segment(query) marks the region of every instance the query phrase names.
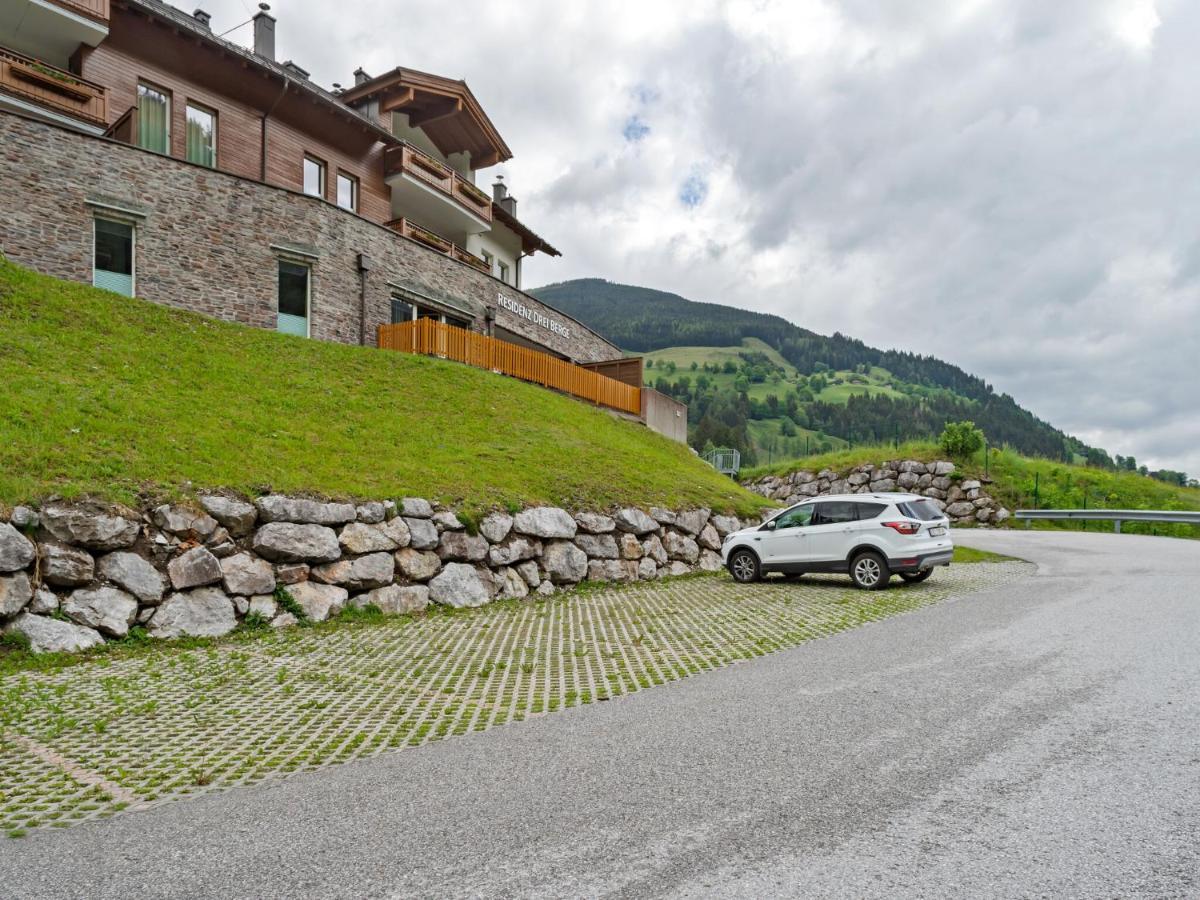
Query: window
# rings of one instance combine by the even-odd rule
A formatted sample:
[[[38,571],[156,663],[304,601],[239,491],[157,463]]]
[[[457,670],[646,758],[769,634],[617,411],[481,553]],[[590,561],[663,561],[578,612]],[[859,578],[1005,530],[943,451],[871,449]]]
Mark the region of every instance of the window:
[[[278,309],[277,330],[284,333],[307,337],[309,332],[310,270],[308,266],[280,260],[279,264],[278,281]]]
[[[190,162],[214,168],[216,164],[216,113],[205,108],[189,103],[186,108],[186,159]]]
[[[306,156],[303,162],[303,190],[305,194],[324,198],[325,190],[325,178],[326,168],[324,163],[312,157]]]
[[[416,307],[416,319],[432,319],[440,322],[442,318],[442,314],[435,310],[423,307]]]
[[[505,263],[501,262],[499,265],[499,279],[506,283],[510,283],[509,278],[509,266]]]
[[[886,504],[861,502],[857,503],[858,521],[867,521],[878,517],[886,508]]]
[[[358,179],[339,171],[337,178],[337,205],[342,208],[353,212],[357,212],[358,202],[358,190],[359,186]]]
[[[139,82],[138,87],[138,146],[146,149],[165,154],[169,153],[169,143],[170,103],[169,94],[164,90]]]
[[[814,508],[811,504],[796,507],[782,514],[776,521],[776,530],[790,528],[807,526],[811,523]]]
[[[839,524],[857,521],[857,511],[855,502],[836,501],[816,504],[816,510],[811,523],[815,525],[834,524]]]
[[[396,324],[413,320],[415,312],[414,307],[410,304],[398,298],[392,298],[391,303],[391,323]]]
[[[480,256],[487,265],[489,273],[495,272],[495,260],[494,255],[485,250],[481,250]]]
[[[444,324],[464,329],[470,329],[470,323],[465,320],[452,317],[447,315],[443,317]]]
[[[134,225],[98,218],[94,222],[94,249],[93,284],[97,287],[128,296],[134,296]]]
[[[930,500],[923,499],[896,504],[898,511],[910,518],[925,521],[932,521],[941,519],[945,517],[939,508]]]

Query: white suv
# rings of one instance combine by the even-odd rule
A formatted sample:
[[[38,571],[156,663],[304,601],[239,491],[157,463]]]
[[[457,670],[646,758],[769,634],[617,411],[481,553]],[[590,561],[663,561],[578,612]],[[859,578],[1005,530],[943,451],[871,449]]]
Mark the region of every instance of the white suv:
[[[954,551],[947,517],[931,500],[914,494],[882,493],[818,496],[780,512],[761,525],[730,533],[723,542],[722,559],[736,581],[743,583],[755,582],[771,571],[794,577],[813,572],[848,573],[856,586],[870,591],[885,588],[893,573],[910,583],[926,580],[936,566],[949,565]]]

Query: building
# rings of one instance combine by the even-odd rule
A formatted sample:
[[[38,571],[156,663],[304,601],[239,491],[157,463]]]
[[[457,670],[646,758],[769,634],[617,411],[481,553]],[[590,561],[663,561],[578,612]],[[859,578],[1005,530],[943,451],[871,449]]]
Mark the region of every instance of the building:
[[[586,365],[618,359],[619,349],[587,327],[521,291],[522,260],[530,254],[559,252],[522,221],[502,179],[485,191],[483,173],[513,154],[465,82],[400,67],[373,77],[359,69],[351,86],[323,90],[297,63],[275,59],[275,20],[264,3],[253,18],[253,50],[222,39],[202,9],[189,14],[157,0],[0,0],[0,251],[18,263],[55,275],[252,325],[322,339],[374,345],[376,325],[430,317]]]

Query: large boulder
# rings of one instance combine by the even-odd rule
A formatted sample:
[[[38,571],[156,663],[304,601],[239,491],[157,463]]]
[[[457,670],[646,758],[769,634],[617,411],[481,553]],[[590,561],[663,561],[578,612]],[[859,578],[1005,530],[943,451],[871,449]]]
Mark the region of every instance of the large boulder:
[[[221,580],[223,576],[220,562],[206,547],[196,547],[172,559],[167,566],[168,575],[173,587],[178,591],[213,584]]]
[[[214,587],[204,587],[195,590],[173,593],[158,607],[149,621],[147,629],[150,636],[157,638],[200,637],[220,637],[236,629],[237,621],[234,603],[221,589]]]
[[[30,649],[35,653],[77,652],[104,644],[104,639],[96,629],[44,616],[26,613],[19,616],[7,627],[6,631],[22,634],[29,642]]]
[[[603,582],[629,582],[638,580],[639,566],[637,562],[628,560],[608,559],[590,561],[588,565],[587,576],[590,581]]]
[[[701,571],[708,572],[717,572],[722,570],[723,564],[721,555],[709,549],[702,549],[698,562],[698,566]]]
[[[218,527],[218,521],[206,512],[200,512],[181,506],[165,504],[154,509],[152,513],[152,521],[163,531],[181,538],[204,541],[211,537]]]
[[[392,583],[395,573],[395,558],[391,553],[381,552],[363,556],[352,560],[342,560],[314,568],[311,573],[311,578],[322,583],[340,585],[350,590],[369,590],[386,586]]]
[[[124,638],[135,621],[138,610],[138,602],[133,596],[117,588],[106,586],[94,589],[80,589],[73,592],[61,605],[62,612],[69,618],[79,624],[94,628],[114,638]]]
[[[307,618],[313,622],[322,622],[341,612],[348,598],[348,592],[344,588],[334,585],[317,583],[313,581],[307,581],[288,587],[288,592],[304,611]]]
[[[901,472],[897,479],[897,486],[906,490],[910,490],[914,488],[918,485],[920,478],[916,473],[910,472]]]
[[[265,595],[271,594],[275,590],[276,580],[273,566],[267,561],[247,553],[240,553],[220,561],[220,565],[224,587],[229,594],[246,596]]]
[[[537,563],[532,560],[526,560],[512,567],[525,581],[530,588],[537,588],[541,582],[541,575]]]
[[[949,504],[944,511],[952,518],[961,518],[973,516],[975,512],[975,506],[970,501],[962,500]]]
[[[542,546],[540,541],[517,535],[512,534],[501,543],[490,548],[488,556],[489,564],[493,567],[507,566],[521,561],[535,558],[541,554]]]
[[[420,550],[431,550],[437,547],[440,539],[439,533],[436,526],[431,520],[415,517],[407,517],[403,519],[410,533],[410,545],[414,548]]]
[[[333,503],[276,495],[271,495],[257,499],[256,503],[260,516],[264,522],[284,522],[330,526],[343,524],[354,521],[357,515],[357,511],[354,505],[349,503]]]
[[[387,513],[387,508],[383,502],[377,501],[370,501],[368,502],[356,505],[356,518],[359,523],[374,524],[380,523],[385,520]]]
[[[157,605],[162,599],[166,585],[162,576],[154,566],[141,556],[127,551],[118,551],[99,558],[97,566],[98,576],[119,586],[134,596],[142,603],[148,605]]]
[[[437,554],[431,551],[423,551],[409,547],[397,551],[394,556],[397,568],[402,575],[412,581],[426,581],[436,575],[441,566],[441,559]]]
[[[87,584],[93,580],[95,571],[95,564],[91,555],[86,551],[53,541],[48,541],[41,544],[39,549],[41,578],[45,583],[60,587],[74,587]]]
[[[57,595],[45,587],[36,589],[26,611],[38,615],[51,615],[60,608],[60,601]]]
[[[241,537],[250,533],[257,521],[257,509],[254,505],[243,500],[216,495],[199,496],[200,506],[235,537]]]
[[[715,551],[720,550],[722,544],[722,540],[716,529],[710,524],[706,524],[699,534],[697,540],[701,547],[706,549]]]
[[[34,544],[9,523],[3,521],[0,525],[0,572],[8,572],[17,571],[27,568],[33,561],[36,555]]]
[[[349,601],[351,605],[360,608],[372,605],[387,614],[400,614],[422,611],[429,605],[429,588],[423,585],[389,585],[356,596]]]
[[[395,519],[396,526],[391,523],[374,524],[358,522],[350,523],[343,528],[339,536],[339,543],[346,552],[355,555],[368,553],[393,551],[407,545],[411,538],[408,528],[402,519]],[[397,538],[403,538],[401,543]]]
[[[549,580],[556,584],[574,584],[584,579],[587,574],[588,559],[586,553],[569,541],[555,541],[546,545],[542,557],[542,564]]]
[[[652,535],[643,541],[642,546],[644,556],[653,560],[660,566],[666,564],[668,560],[668,556],[661,539],[658,535]]]
[[[274,619],[278,612],[278,604],[273,595],[260,595],[250,597],[247,607],[247,615],[256,615],[268,621]]]
[[[500,588],[499,597],[503,599],[523,599],[529,595],[529,586],[524,578],[515,568],[505,567],[494,573]]]
[[[650,515],[661,525],[673,525],[677,522],[678,514],[674,511],[669,509],[658,507],[651,507],[649,511]]]
[[[15,506],[10,515],[10,522],[16,529],[35,528],[40,524],[40,516],[34,509],[24,506]]]
[[[574,515],[579,530],[593,534],[602,534],[614,531],[616,526],[613,518],[606,515],[590,512],[581,512]]]
[[[695,564],[699,558],[700,549],[696,541],[690,537],[674,531],[667,531],[662,538],[662,544],[669,559],[678,560],[691,564]]]
[[[660,526],[657,521],[640,509],[634,508],[625,508],[618,511],[614,516],[615,525],[618,530],[639,535],[647,534],[658,530]]]
[[[276,562],[305,562],[320,563],[332,561],[342,556],[336,533],[330,528],[314,524],[298,524],[274,522],[260,527],[252,540],[252,549],[261,556]]]
[[[613,534],[579,534],[575,540],[576,545],[587,554],[589,558],[598,559],[615,560],[621,555],[616,539]]]
[[[514,530],[519,533],[545,539],[573,539],[578,531],[578,526],[574,518],[563,509],[554,507],[538,507],[523,510],[514,517]]]
[[[931,469],[933,474],[940,477],[948,476],[954,473],[956,468],[954,462],[944,461],[938,461],[933,464]]]
[[[457,608],[482,606],[491,600],[491,585],[485,583],[479,571],[473,566],[462,563],[448,563],[440,573],[429,582],[429,598],[434,602]]]
[[[427,519],[432,518],[434,511],[432,505],[426,500],[422,498],[414,498],[406,497],[401,500],[400,505],[401,515],[410,518],[423,518]]]
[[[476,535],[470,535],[463,531],[448,531],[442,533],[437,551],[439,556],[444,560],[478,562],[483,560],[489,555],[489,544],[486,538]]]
[[[127,548],[135,543],[140,532],[140,526],[136,520],[88,508],[53,503],[43,508],[40,515],[42,527],[60,541],[98,551],[109,551]]]
[[[434,513],[432,520],[436,527],[441,531],[449,530],[453,531],[462,530],[465,526],[453,511],[447,510],[439,510]]]
[[[23,610],[33,597],[32,585],[27,574],[21,571],[9,576],[0,576],[0,619],[15,616]]]
[[[644,551],[642,543],[637,536],[630,533],[621,533],[619,544],[621,558],[629,560],[638,560],[644,556]]]
[[[638,579],[643,581],[656,579],[658,576],[658,566],[653,558],[647,556],[641,559],[638,563]]]
[[[479,526],[479,533],[493,544],[502,542],[509,534],[512,529],[514,522],[513,516],[500,512],[493,512],[484,517]]]
[[[712,516],[711,523],[721,537],[736,531],[740,530],[741,524],[738,518],[734,516],[720,515]]]
[[[891,478],[883,478],[870,482],[870,489],[872,493],[891,492],[896,489],[897,483],[895,479]]]
[[[698,535],[707,524],[712,510],[703,508],[679,512],[675,525],[678,529],[692,536]]]

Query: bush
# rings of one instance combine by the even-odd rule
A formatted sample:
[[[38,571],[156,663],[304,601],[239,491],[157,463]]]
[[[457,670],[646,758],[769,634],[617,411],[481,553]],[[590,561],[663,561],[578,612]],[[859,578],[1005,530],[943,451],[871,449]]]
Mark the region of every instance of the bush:
[[[947,423],[940,437],[939,442],[941,449],[951,456],[960,459],[969,457],[980,450],[984,443],[984,433],[970,421],[961,422]]]

